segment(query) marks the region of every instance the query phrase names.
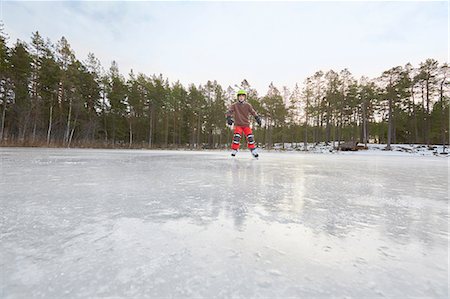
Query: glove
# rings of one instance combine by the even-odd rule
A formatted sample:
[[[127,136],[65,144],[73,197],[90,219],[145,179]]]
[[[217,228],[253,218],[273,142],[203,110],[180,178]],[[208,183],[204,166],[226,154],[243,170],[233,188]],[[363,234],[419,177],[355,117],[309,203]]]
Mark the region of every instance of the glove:
[[[227,119],[227,124],[231,126],[232,124],[233,126],[234,121],[232,120],[231,116],[228,116]]]
[[[261,117],[260,116],[256,116],[255,118],[257,123],[258,123],[259,126],[263,125],[262,124]]]

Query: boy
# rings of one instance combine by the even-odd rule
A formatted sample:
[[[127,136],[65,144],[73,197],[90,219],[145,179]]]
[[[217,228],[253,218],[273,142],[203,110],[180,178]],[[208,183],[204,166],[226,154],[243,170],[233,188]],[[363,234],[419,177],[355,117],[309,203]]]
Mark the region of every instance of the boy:
[[[243,132],[247,139],[247,145],[255,159],[259,156],[255,147],[255,143],[254,136],[250,127],[249,114],[252,114],[255,118],[256,122],[261,126],[261,118],[257,114],[253,108],[249,103],[245,101],[247,97],[247,92],[244,90],[238,90],[237,97],[238,101],[230,106],[226,114],[227,120],[228,125],[232,126],[234,122],[232,116],[234,115],[235,124],[234,129],[234,133],[232,145],[232,152],[231,154],[234,158],[240,146],[240,142]]]

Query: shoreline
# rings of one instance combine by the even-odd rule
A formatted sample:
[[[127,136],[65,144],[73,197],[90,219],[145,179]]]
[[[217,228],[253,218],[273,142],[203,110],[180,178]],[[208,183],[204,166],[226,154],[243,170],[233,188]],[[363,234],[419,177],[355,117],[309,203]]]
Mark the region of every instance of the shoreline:
[[[276,144],[270,149],[262,148],[258,148],[261,153],[279,153],[302,154],[321,154],[344,155],[369,155],[392,156],[396,156],[400,155],[405,156],[432,157],[430,156],[448,158],[450,155],[447,145],[443,153],[443,145],[432,145],[428,146],[423,144],[391,144],[391,150],[385,150],[386,144],[367,144],[367,149],[361,149],[353,151],[344,151],[335,149],[332,145],[317,144],[317,145],[309,143],[307,151],[303,150],[303,142],[301,147],[291,147],[291,144],[285,143],[285,148],[280,144]],[[34,145],[0,144],[0,148],[19,148],[24,149],[28,148],[47,149],[60,149],[75,150],[79,149],[94,150],[110,150],[145,151],[164,151],[207,152],[225,152],[232,151],[228,148],[200,148],[178,147],[156,147],[152,148],[144,147],[122,147],[118,146],[114,147],[82,146],[73,146],[69,147],[65,146],[45,145]],[[240,152],[247,152],[245,145],[241,145]]]

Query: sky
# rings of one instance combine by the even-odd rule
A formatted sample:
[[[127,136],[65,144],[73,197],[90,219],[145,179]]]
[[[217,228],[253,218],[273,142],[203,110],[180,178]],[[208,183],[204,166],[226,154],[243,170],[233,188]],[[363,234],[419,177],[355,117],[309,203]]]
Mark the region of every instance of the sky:
[[[63,36],[68,40],[78,59],[85,60],[90,51],[98,58],[106,70],[114,59],[117,63],[122,74],[127,75],[132,68],[135,73],[162,74],[172,82],[179,81],[186,86],[191,83],[204,84],[209,80],[216,80],[225,88],[239,84],[244,78],[263,96],[272,81],[280,90],[284,85],[292,89],[296,83],[300,85],[317,71],[340,70],[347,68],[357,78],[364,75],[373,78],[392,67],[410,62],[415,66],[429,57],[436,59],[441,63],[448,62],[449,8],[448,1],[398,1],[394,2],[360,1],[339,2],[307,1],[274,2],[208,1],[201,2],[87,1],[1,1],[1,18],[11,46],[18,39],[30,43],[32,32],[38,31],[44,37],[55,43]]]

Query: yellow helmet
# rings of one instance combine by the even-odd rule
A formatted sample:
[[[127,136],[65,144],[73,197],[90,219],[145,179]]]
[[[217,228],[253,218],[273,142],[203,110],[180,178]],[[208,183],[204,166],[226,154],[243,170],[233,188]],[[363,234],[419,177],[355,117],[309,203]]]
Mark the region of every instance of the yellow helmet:
[[[239,95],[245,95],[247,98],[247,91],[242,89],[237,92],[237,97],[239,97]]]

